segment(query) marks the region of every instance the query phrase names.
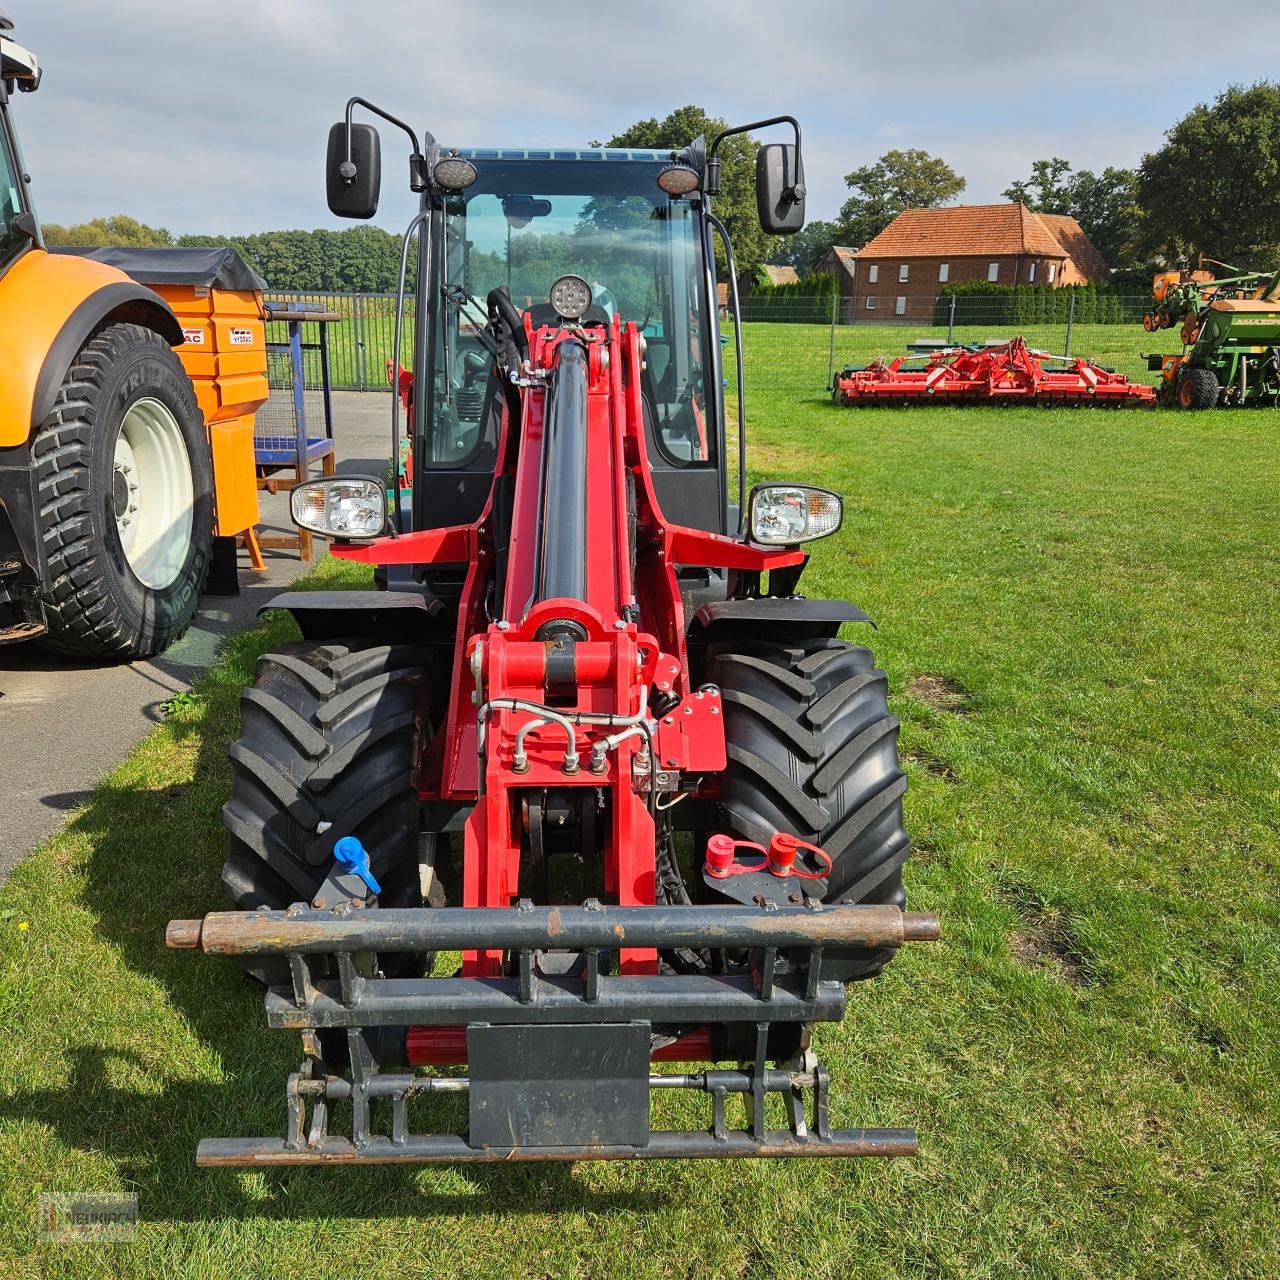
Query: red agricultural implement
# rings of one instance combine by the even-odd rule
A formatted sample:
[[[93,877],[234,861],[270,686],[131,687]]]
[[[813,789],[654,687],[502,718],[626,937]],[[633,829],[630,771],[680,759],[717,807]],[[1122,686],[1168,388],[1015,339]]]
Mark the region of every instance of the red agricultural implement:
[[[412,489],[394,483],[389,530],[384,477],[333,477],[294,489],[294,519],[333,538],[336,557],[372,566],[379,591],[288,593],[268,606],[292,611],[304,639],[263,657],[241,708],[223,883],[237,910],[169,924],[168,945],[229,957],[264,983],[269,1024],[301,1033],[304,1061],[287,1082],[284,1136],[202,1141],[199,1164],[897,1155],[915,1151],[912,1130],[835,1128],[811,1028],[844,1016],[847,982],[874,976],[904,943],[937,937],[936,917],[904,911],[903,777],[884,677],[867,650],[837,638],[842,625],[869,621],[855,605],[801,596],[806,542],[838,531],[841,498],[815,486],[770,483],[745,492],[744,421],[739,399],[736,486],[730,481],[715,281],[717,148],[727,133],[679,151],[447,151],[415,138],[410,183],[423,197],[404,244],[419,235],[411,375],[392,399],[392,458],[399,456],[402,408],[413,444]],[[378,134],[349,118],[330,136],[329,201],[335,214],[368,218],[378,203]],[[766,232],[791,233],[804,223],[799,128],[788,116],[746,127],[791,124],[795,144],[762,146],[757,163],[758,211]],[[705,1095],[711,1116],[705,1129],[654,1128],[650,1109],[672,1095]],[[468,1094],[466,1133],[413,1131],[435,1094]],[[744,1099],[745,1128],[725,1106],[730,1094]],[[786,1127],[765,1123],[770,1094]],[[549,263],[577,268],[555,280]]]
[[[855,406],[885,404],[1010,402],[1045,405],[1130,407],[1156,404],[1154,388],[1131,382],[1127,377],[1080,358],[1052,356],[1030,349],[1020,336],[1008,342],[980,347],[963,346],[946,348],[928,356],[900,356],[892,360],[877,359],[866,367],[845,369],[837,377],[833,394],[838,403]]]

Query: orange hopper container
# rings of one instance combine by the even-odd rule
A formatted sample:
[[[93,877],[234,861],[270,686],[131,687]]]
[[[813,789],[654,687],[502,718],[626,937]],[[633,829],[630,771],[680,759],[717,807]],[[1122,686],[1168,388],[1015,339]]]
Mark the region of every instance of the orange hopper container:
[[[253,431],[255,413],[268,397],[266,344],[262,293],[266,285],[234,250],[226,248],[142,249],[115,247],[73,251],[113,265],[160,295],[172,308],[182,328],[185,341],[175,349],[191,381],[209,433],[215,488],[215,535],[232,536],[255,526],[259,518]]]

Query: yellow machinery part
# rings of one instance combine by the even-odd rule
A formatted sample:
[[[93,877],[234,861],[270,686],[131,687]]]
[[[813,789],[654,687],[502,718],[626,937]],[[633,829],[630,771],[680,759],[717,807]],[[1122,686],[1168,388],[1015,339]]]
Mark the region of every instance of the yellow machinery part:
[[[215,488],[215,536],[231,536],[253,528],[260,521],[254,447],[254,417],[250,415],[213,422],[209,428]]]
[[[269,397],[262,299],[260,293],[184,285],[155,285],[151,287],[172,307],[183,329],[184,343],[175,349],[192,381],[209,433],[215,484],[215,533],[222,537],[240,533],[258,524],[259,510],[253,440],[253,414]]]
[[[30,438],[35,389],[48,352],[71,314],[98,290],[117,283],[132,283],[124,273],[107,265],[79,257],[54,255],[34,249],[21,257],[0,279],[0,447],[23,445]]]
[[[226,537],[255,526],[259,515],[253,447],[253,413],[268,397],[262,299],[254,293],[163,286],[155,289],[174,310],[188,340],[175,349],[192,381],[209,433],[215,481],[215,532]],[[71,315],[98,291],[114,284],[133,284],[126,274],[111,266],[82,257],[31,250],[0,276],[0,447],[23,446],[30,438],[36,387],[48,353]]]

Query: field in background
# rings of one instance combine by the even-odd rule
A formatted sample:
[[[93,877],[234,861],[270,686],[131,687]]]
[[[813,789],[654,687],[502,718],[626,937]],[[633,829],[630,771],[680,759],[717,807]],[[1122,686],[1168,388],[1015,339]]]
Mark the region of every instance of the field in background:
[[[979,344],[1021,334],[1032,347],[1054,354],[1070,353],[1095,360],[1140,382],[1150,381],[1144,353],[1181,351],[1176,330],[1147,334],[1138,323],[1094,324],[1043,324],[1007,324],[1002,307],[989,307],[990,318],[982,321],[984,298],[967,299],[962,315],[975,321],[951,326],[917,323],[851,324],[745,321],[742,328],[748,390],[779,390],[818,395],[829,387],[829,370],[904,353],[913,339]],[[322,303],[345,317],[327,327],[333,384],[340,389],[387,391],[386,364],[394,348],[394,295],[281,295]],[[807,317],[826,311],[828,300],[780,300],[772,310],[782,312],[781,302],[794,301],[793,315]],[[731,338],[724,355],[725,375],[731,387],[737,385]],[[307,382],[318,385],[319,363],[317,355],[308,354],[305,364]],[[412,351],[413,307],[409,300],[402,349]],[[268,327],[269,340],[285,341],[284,325]],[[316,341],[318,325],[303,326],[303,341]],[[721,319],[722,334],[732,335],[732,320]],[[1139,299],[1129,301],[1128,312],[1136,311]]]
[[[0,916],[0,1275],[51,1277],[400,1276],[711,1277],[1256,1277],[1274,1275],[1280,1174],[1280,749],[1276,432],[1272,414],[935,409],[843,411],[818,398],[763,391],[750,397],[752,476],[817,481],[846,493],[847,519],[838,537],[816,545],[804,590],[859,601],[880,625],[860,632],[887,671],[910,781],[906,810],[916,852],[906,874],[911,905],[941,914],[946,941],[904,951],[880,981],[854,989],[845,1023],[818,1029],[815,1045],[834,1073],[833,1123],[917,1125],[922,1154],[912,1161],[196,1172],[191,1161],[198,1136],[282,1131],[284,1074],[297,1065],[294,1039],[265,1029],[260,995],[226,964],[162,948],[165,920],[218,908],[227,746],[256,653],[291,634],[286,619],[236,639],[222,664],[6,885]],[[33,1257],[35,1191],[136,1189],[144,1223],[135,1246],[52,1246]],[[327,560],[314,584],[341,577]]]

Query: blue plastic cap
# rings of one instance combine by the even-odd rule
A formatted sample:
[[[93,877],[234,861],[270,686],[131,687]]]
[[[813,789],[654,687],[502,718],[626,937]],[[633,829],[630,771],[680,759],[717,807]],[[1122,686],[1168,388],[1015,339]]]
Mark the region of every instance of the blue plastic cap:
[[[346,871],[359,876],[374,895],[380,893],[380,885],[370,870],[368,854],[358,837],[348,836],[340,839],[335,843],[334,850],[335,861]]]

